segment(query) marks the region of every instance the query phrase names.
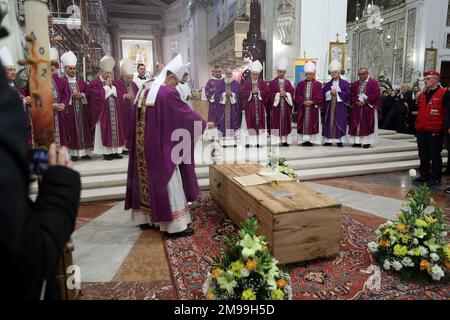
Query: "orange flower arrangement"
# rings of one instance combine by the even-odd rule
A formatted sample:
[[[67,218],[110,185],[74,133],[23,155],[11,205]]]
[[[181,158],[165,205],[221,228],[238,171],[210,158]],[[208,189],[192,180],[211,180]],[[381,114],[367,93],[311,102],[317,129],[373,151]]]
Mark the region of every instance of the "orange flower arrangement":
[[[211,278],[212,277],[214,279],[218,279],[220,276],[222,272],[223,271],[219,268],[216,268],[212,270]]]
[[[430,268],[430,263],[428,261],[424,260],[422,260],[420,264],[420,269],[421,271],[425,270],[429,270]]]
[[[280,290],[281,289],[285,288],[287,284],[288,284],[286,280],[282,279],[281,279],[277,281],[277,286]]]
[[[215,296],[212,292],[209,292],[205,295],[205,299],[208,300],[215,300],[216,297]]]
[[[409,230],[406,225],[402,224],[397,224],[396,227],[397,230],[403,233],[408,233],[409,231]]]
[[[380,246],[384,247],[388,247],[390,246],[390,242],[389,240],[385,240],[381,239],[380,242]]]
[[[246,264],[246,268],[248,271],[252,271],[256,269],[257,265],[256,261],[252,260],[248,260]]]

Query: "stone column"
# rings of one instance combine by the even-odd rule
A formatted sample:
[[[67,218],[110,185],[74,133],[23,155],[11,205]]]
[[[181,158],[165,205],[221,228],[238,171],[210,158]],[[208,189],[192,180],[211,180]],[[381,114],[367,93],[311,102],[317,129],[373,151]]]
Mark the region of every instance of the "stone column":
[[[263,3],[263,13],[264,11],[263,20],[263,28],[264,32],[263,37],[266,41],[266,53],[265,72],[265,76],[266,80],[271,80],[274,76],[274,66],[276,63],[273,58],[274,54],[274,50],[273,46],[274,44],[273,39],[273,35],[276,30],[274,30],[275,18],[276,7],[275,2],[277,1],[271,0],[265,0]]]
[[[192,62],[191,60],[192,65],[194,85],[195,88],[202,88],[206,83],[210,77],[210,72],[208,62],[208,33],[207,14],[208,0],[193,0],[191,6],[193,37],[192,39],[193,43]]]

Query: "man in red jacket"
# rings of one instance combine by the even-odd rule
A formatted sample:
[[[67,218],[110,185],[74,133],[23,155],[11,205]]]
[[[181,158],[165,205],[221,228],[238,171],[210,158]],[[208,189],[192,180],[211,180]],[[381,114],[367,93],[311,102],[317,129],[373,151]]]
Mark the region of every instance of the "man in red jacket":
[[[430,71],[425,74],[424,80],[426,89],[418,98],[419,109],[416,123],[417,137],[420,161],[420,177],[414,180],[419,183],[426,183],[429,187],[441,184],[442,172],[442,158],[441,153],[443,149],[444,124],[446,109],[450,102],[450,93],[445,89],[439,86],[440,74],[436,71]]]

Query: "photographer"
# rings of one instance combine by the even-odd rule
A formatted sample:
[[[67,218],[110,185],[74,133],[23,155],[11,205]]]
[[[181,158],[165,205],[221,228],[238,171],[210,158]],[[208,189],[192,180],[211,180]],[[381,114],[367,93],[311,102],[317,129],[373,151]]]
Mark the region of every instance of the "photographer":
[[[0,164],[0,251],[0,274],[2,278],[1,299],[57,299],[56,280],[53,275],[59,258],[74,229],[80,198],[81,187],[79,174],[71,169],[72,164],[67,159],[67,150],[63,147],[58,155],[54,143],[49,150],[49,169],[44,173],[37,200],[33,203],[29,198],[29,176],[26,137],[27,132],[23,116],[23,110],[22,103],[16,91],[10,88],[1,64],[0,66]]]

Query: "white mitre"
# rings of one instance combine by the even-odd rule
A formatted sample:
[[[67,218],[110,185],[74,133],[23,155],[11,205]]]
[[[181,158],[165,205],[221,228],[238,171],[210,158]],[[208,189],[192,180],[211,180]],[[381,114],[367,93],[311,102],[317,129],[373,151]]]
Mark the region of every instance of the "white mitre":
[[[115,59],[107,55],[100,60],[100,69],[108,72],[112,72],[114,68],[115,64]]]
[[[340,73],[341,69],[341,63],[339,61],[335,60],[334,60],[330,63],[329,67],[329,71],[331,72],[335,71],[339,71]]]
[[[256,60],[249,65],[248,69],[252,72],[256,73],[260,73],[263,69],[263,67],[260,61],[258,60]]]
[[[121,64],[120,71],[121,75],[125,76],[128,75],[133,75],[135,67],[135,65],[133,61],[129,59],[127,59]]]
[[[316,66],[312,61],[308,61],[305,65],[304,69],[305,73],[315,73],[316,69]]]
[[[4,67],[15,67],[14,61],[10,50],[6,47],[2,47],[4,48],[0,49],[0,59]]]
[[[77,63],[77,58],[75,54],[71,51],[68,51],[61,56],[61,62],[65,68],[67,66],[73,67],[76,67]]]
[[[277,70],[286,71],[289,64],[289,60],[286,58],[284,57],[279,60],[278,61],[277,66]]]

